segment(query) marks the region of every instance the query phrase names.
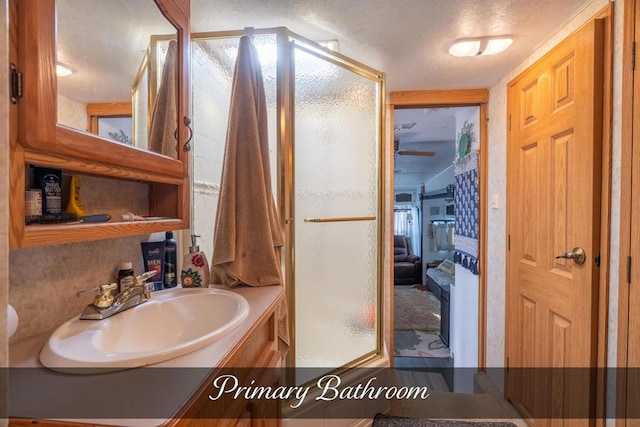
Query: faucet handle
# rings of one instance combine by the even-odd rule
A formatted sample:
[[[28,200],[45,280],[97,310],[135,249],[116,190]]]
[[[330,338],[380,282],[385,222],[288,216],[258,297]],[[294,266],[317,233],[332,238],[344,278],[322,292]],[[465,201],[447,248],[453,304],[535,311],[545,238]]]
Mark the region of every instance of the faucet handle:
[[[119,307],[135,295],[139,295],[142,302],[144,302],[150,298],[150,294],[153,290],[153,283],[146,283],[145,281],[157,274],[155,270],[141,274],[134,279],[134,285],[119,294],[115,297],[114,306]]]
[[[157,270],[150,270],[140,275],[135,278],[135,283],[136,285],[140,285],[142,284],[157,274]]]
[[[117,290],[117,283],[111,283],[102,285],[89,289],[77,292],[76,295],[77,297],[81,297],[89,295],[95,296],[93,303],[94,306],[101,308],[109,307],[113,302],[113,298],[112,291]]]

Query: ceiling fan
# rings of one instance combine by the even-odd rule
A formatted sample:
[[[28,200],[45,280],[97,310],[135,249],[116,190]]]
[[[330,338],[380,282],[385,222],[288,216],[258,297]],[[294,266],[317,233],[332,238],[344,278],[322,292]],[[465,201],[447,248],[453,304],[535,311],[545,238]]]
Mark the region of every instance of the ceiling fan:
[[[398,155],[422,156],[429,157],[435,156],[436,153],[432,151],[428,151],[406,150],[399,150],[399,142],[398,140],[394,140],[394,153]]]

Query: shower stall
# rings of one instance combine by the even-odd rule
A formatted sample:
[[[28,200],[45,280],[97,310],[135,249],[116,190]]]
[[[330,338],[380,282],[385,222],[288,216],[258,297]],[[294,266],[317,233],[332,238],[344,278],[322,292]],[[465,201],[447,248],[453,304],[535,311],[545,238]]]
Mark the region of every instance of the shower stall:
[[[294,382],[300,384],[314,379],[318,372],[328,372],[340,368],[361,366],[382,355],[382,243],[384,226],[382,153],[384,116],[384,74],[282,28],[250,29],[254,45],[258,50],[264,80],[268,111],[269,145],[273,191],[285,235],[282,262],[290,319],[291,344],[287,366],[314,370],[296,369]],[[232,81],[239,39],[246,31],[197,33],[192,34],[193,164],[193,231],[202,236],[202,246],[211,260],[214,223],[226,135]]]

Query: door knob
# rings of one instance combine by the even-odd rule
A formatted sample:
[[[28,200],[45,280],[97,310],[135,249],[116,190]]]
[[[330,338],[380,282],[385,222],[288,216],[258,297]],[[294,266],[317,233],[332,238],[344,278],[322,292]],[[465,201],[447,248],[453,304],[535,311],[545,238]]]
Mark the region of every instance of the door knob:
[[[583,249],[579,247],[575,247],[571,252],[567,252],[557,256],[555,258],[571,259],[577,264],[582,264],[584,263],[586,259],[586,255],[584,250]]]

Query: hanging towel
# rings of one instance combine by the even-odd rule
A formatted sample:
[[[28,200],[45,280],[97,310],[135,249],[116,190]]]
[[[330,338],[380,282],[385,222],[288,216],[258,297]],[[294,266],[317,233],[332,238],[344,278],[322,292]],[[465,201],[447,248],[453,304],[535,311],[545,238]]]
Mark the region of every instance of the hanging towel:
[[[176,133],[178,120],[177,89],[177,41],[171,40],[168,46],[160,82],[152,111],[149,135],[149,149],[154,152],[162,154],[173,158],[177,158],[177,144]]]
[[[282,285],[281,266],[278,248],[284,245],[284,239],[272,192],[268,145],[266,100],[262,75],[257,52],[249,36],[241,36],[232,87],[230,111],[214,235],[214,246],[212,260],[212,276],[217,282],[233,286],[240,284],[255,286]],[[279,334],[285,355],[289,343],[288,324],[286,302],[279,309]]]

